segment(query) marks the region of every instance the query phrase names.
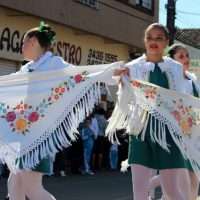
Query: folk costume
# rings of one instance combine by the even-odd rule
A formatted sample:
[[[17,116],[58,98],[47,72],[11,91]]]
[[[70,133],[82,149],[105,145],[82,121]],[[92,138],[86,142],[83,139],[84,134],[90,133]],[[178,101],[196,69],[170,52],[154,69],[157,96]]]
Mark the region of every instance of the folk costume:
[[[142,134],[137,136],[130,136],[129,155],[128,160],[129,158],[129,164],[137,163],[153,169],[161,169],[178,168],[182,168],[186,167],[185,162],[178,148],[171,137],[168,131],[167,127],[165,127],[167,144],[170,145],[169,151],[167,151],[161,147],[158,143],[152,142],[150,134],[150,126],[155,126],[157,122],[154,124],[150,124],[150,120],[147,125],[145,136],[143,141],[142,137],[141,139]],[[136,77],[136,79],[144,80],[164,88],[179,91],[181,90],[181,84],[180,80],[182,80],[183,72],[181,71],[182,67],[178,64],[172,61],[172,59],[166,58],[160,63],[154,63],[146,62],[144,57],[140,58],[142,59],[138,59],[139,62],[134,63],[134,61],[126,65],[130,67],[131,77]]]
[[[20,71],[16,73],[24,73],[28,72],[28,73],[44,71],[48,71],[60,69],[63,69],[71,65],[67,63],[61,58],[61,57],[53,55],[53,53],[49,51],[48,51],[43,55],[36,61],[31,61],[21,67]],[[41,160],[32,170],[46,174],[51,174],[51,170],[52,160],[50,157],[50,155],[47,155],[47,157]],[[21,163],[19,163],[19,165],[23,164]],[[21,167],[23,167],[22,166],[18,166]]]
[[[106,131],[112,141],[116,140],[116,129],[126,128],[130,135],[129,154],[129,164],[138,164],[149,168],[162,170],[163,169],[169,169],[184,168],[191,169],[191,166],[194,171],[198,172],[200,167],[200,159],[198,151],[199,145],[199,135],[198,131],[200,119],[199,111],[199,100],[189,95],[183,94],[185,89],[183,85],[184,79],[181,65],[170,58],[165,57],[161,63],[154,63],[146,61],[145,55],[127,64],[130,70],[130,81],[123,80],[124,82],[118,93],[118,101],[111,117],[109,125]]]
[[[0,159],[8,164],[10,171],[22,170],[31,170],[30,169],[44,173],[49,173],[49,156],[53,155],[64,147],[71,145],[71,141],[76,140],[77,129],[78,125],[92,112],[94,105],[100,101],[100,82],[104,82],[110,84],[117,84],[111,79],[114,68],[118,67],[121,63],[93,66],[85,66],[75,67],[65,62],[62,58],[55,56],[51,52],[46,52],[40,59],[34,62],[32,61],[28,63],[17,73],[0,77],[0,89],[3,95],[0,101],[0,125],[2,130],[0,134],[0,140],[1,144],[0,151]]]

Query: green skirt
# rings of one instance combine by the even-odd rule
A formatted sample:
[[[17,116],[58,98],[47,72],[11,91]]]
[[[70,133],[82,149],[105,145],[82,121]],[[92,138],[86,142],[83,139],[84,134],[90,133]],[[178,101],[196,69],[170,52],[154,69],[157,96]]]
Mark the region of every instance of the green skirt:
[[[48,157],[43,159],[36,165],[37,166],[33,168],[30,170],[37,172],[39,172],[45,174],[51,174],[51,165],[53,165],[52,160],[50,157]],[[22,169],[23,169],[21,161],[19,164],[19,168]]]
[[[40,161],[38,165],[31,170],[45,174],[50,174],[51,172],[51,165],[53,165],[52,161],[53,163],[52,158],[51,160],[49,156],[48,158],[46,158]]]
[[[138,164],[154,169],[169,169],[182,168],[186,168],[190,170],[192,170],[191,164],[190,164],[189,160],[185,160],[176,144],[174,142],[171,136],[167,127],[164,128],[166,128],[167,142],[170,152],[168,152],[161,147],[158,143],[155,143],[151,140],[150,135],[150,123],[148,123],[144,141],[141,140],[141,134],[137,136],[138,137],[134,136],[133,135],[129,137],[129,147],[128,160],[129,164]]]

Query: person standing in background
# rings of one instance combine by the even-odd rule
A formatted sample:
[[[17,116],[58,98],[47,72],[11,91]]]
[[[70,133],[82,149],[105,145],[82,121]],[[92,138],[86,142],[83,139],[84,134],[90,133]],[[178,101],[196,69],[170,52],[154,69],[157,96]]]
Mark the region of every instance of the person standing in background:
[[[81,131],[81,137],[83,142],[83,146],[84,168],[83,174],[95,175],[94,174],[94,173],[91,169],[91,161],[93,149],[94,143],[95,134],[94,133],[90,127],[91,121],[88,117],[88,119],[86,119],[83,125],[83,127]]]

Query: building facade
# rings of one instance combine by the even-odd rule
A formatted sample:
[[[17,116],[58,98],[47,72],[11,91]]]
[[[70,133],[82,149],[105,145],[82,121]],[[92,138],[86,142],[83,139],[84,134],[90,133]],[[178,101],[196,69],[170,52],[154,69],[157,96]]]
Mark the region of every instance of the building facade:
[[[57,33],[55,42],[53,46],[53,52],[63,57],[67,62],[79,65],[110,63],[120,60],[127,60],[143,52],[143,44],[142,37],[144,30],[149,24],[158,20],[158,0],[70,0],[59,0],[55,1],[51,0],[22,0],[18,1],[12,0],[0,0],[0,75],[8,74],[17,70],[20,68],[22,59],[21,48],[23,37],[26,30],[39,25],[40,21],[50,24]]]

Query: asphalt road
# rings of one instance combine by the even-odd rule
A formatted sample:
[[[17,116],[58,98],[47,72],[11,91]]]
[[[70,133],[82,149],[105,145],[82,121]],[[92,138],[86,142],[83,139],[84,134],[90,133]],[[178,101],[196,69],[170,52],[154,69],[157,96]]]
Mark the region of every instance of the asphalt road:
[[[44,182],[45,188],[53,194],[54,194],[57,200],[132,200],[132,193],[131,176],[130,172],[123,174],[119,172],[107,171],[97,172],[94,176],[88,175],[74,175],[70,174],[65,177],[45,177]],[[0,180],[0,200],[4,199],[7,190],[6,187],[6,179],[4,178]]]

